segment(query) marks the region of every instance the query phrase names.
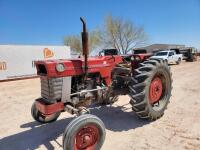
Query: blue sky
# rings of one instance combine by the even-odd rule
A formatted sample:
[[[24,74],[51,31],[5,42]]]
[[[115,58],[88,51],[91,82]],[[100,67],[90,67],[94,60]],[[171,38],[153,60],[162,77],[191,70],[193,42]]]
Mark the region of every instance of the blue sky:
[[[185,44],[188,46],[194,46],[200,49],[200,0],[0,0],[0,44],[23,44],[54,45],[63,45],[63,39],[64,35],[77,34],[81,31],[81,24],[79,20],[79,16],[83,16],[87,21],[89,31],[103,24],[102,23],[106,15],[111,14],[114,16],[122,17],[131,21],[140,26],[143,26],[146,32],[149,36],[148,44],[157,43]]]

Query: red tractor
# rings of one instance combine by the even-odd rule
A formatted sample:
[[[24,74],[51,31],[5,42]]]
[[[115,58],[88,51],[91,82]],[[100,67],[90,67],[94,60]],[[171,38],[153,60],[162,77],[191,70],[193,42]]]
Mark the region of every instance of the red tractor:
[[[77,114],[77,117],[69,123],[64,132],[63,139],[63,149],[66,150],[84,150],[82,149],[93,150],[100,149],[103,144],[105,137],[105,127],[103,122],[96,116],[89,114],[88,106],[95,103],[109,104],[115,102],[117,96],[128,94],[130,97],[130,103],[134,112],[141,118],[155,120],[159,118],[163,115],[169,101],[171,95],[172,83],[170,68],[164,60],[150,58],[151,55],[145,54],[136,54],[123,56],[117,55],[112,55],[100,56],[88,58],[88,34],[86,30],[86,26],[85,21],[81,18],[83,25],[82,40],[83,54],[83,58],[36,61],[37,74],[40,76],[41,84],[41,98],[36,99],[32,106],[31,112],[34,119],[41,123],[47,123],[55,121],[59,117],[60,113],[66,111],[72,114]]]

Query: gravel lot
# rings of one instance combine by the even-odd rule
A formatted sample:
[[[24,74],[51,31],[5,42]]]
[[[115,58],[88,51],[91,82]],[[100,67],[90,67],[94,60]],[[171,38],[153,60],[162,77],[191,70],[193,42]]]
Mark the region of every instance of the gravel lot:
[[[106,139],[102,149],[105,150],[111,149],[118,150],[166,150],[173,149],[177,150],[181,149],[192,150],[200,150],[200,61],[188,63],[184,62],[180,65],[172,65],[171,68],[173,75],[173,90],[170,104],[163,117],[156,121],[152,122],[141,120],[132,112],[128,103],[130,99],[126,96],[122,96],[118,102],[111,106],[96,107],[98,108],[92,111],[92,113],[98,116],[104,121],[107,131]],[[62,150],[62,134],[66,126],[73,117],[67,113],[63,113],[59,118],[59,120],[53,123],[45,125],[40,125],[32,119],[30,112],[31,106],[34,100],[40,96],[40,86],[39,79],[28,79],[30,80],[25,80],[0,83],[0,150],[31,150],[35,149],[42,150],[54,150],[52,149]]]

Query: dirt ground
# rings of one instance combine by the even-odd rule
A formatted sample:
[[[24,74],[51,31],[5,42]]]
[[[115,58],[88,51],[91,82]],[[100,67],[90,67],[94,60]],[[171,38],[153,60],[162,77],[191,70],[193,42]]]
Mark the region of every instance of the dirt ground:
[[[128,96],[122,96],[118,102],[111,106],[95,107],[98,109],[92,110],[92,114],[94,114],[101,118],[105,124],[107,133],[105,142],[102,148],[104,150],[167,150],[171,149],[178,150],[200,150],[200,61],[188,63],[184,62],[180,65],[172,65],[171,68],[173,75],[173,90],[170,104],[163,117],[153,122],[145,121],[138,118],[131,110]],[[15,81],[4,83],[0,83],[0,150],[31,150],[35,149],[42,150],[54,150],[52,149],[62,150],[62,134],[66,126],[73,118],[73,116],[67,113],[63,113],[56,122],[50,124],[42,125],[39,124],[32,119],[30,112],[31,106],[34,100],[40,96],[40,86],[39,79],[31,79],[27,80]]]

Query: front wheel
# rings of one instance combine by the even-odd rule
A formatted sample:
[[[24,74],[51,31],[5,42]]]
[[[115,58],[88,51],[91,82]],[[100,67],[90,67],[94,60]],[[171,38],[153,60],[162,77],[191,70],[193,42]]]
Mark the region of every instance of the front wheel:
[[[166,108],[169,102],[170,96],[171,98],[172,82],[170,69],[166,62],[166,61],[158,59],[149,59],[140,64],[140,67],[134,71],[135,76],[134,74],[133,81],[130,83],[129,88],[129,96],[131,97],[130,104],[131,104],[133,109],[140,118],[145,118],[153,120],[160,118],[163,115]]]
[[[70,122],[68,126],[67,126],[63,135],[63,149],[66,150],[99,150],[102,146],[104,142],[105,138],[105,127],[102,121],[97,117],[93,115],[88,114],[84,114],[76,118]]]
[[[36,102],[34,102],[31,109],[31,114],[34,120],[36,120],[38,122],[43,124],[48,123],[55,121],[56,121],[59,116],[61,112],[53,113],[55,114],[45,115],[43,114],[38,110],[36,106]]]

